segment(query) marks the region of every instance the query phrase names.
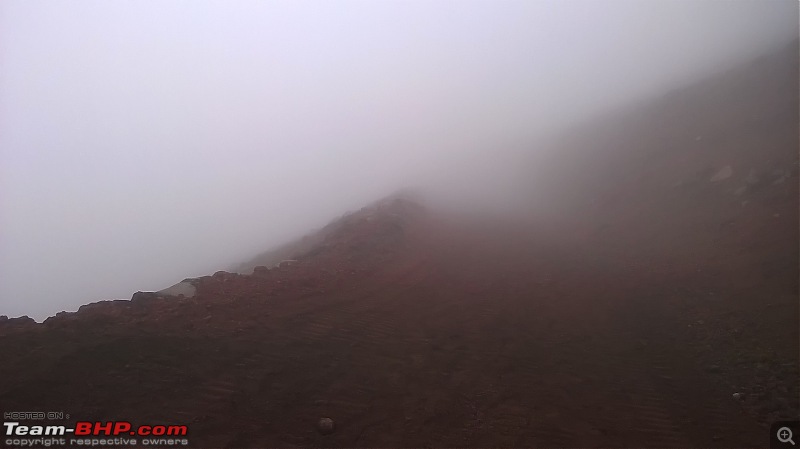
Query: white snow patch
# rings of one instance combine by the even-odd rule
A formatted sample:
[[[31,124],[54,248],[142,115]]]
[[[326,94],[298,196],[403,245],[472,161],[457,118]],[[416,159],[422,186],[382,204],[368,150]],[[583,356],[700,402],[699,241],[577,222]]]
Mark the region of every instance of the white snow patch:
[[[182,296],[189,298],[193,297],[196,293],[196,287],[191,283],[187,281],[182,281],[166,289],[161,290],[155,293],[164,296]]]

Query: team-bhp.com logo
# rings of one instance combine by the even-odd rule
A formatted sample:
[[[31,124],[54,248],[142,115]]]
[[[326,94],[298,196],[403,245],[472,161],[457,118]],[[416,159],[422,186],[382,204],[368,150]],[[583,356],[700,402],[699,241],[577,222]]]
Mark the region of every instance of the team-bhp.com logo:
[[[3,422],[6,437],[5,442],[6,446],[15,447],[84,446],[186,446],[190,443],[186,437],[189,429],[184,425],[134,425],[127,421],[117,421],[99,422],[79,421],[70,427],[63,425],[24,425],[17,421]]]

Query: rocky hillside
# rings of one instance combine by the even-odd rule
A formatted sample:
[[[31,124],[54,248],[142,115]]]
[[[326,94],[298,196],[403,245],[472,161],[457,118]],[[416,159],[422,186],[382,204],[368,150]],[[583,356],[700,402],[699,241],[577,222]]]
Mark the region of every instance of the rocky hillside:
[[[81,420],[124,420],[136,423],[186,424],[194,447],[536,447],[765,447],[771,421],[798,417],[800,334],[797,327],[800,230],[798,212],[798,42],[785,49],[607,120],[577,129],[548,160],[531,167],[534,188],[529,204],[537,206],[529,221],[456,219],[428,209],[406,196],[390,197],[343,217],[299,241],[257,257],[234,273],[223,272],[185,281],[162,292],[137,292],[130,301],[108,301],[85,305],[77,313],[61,313],[40,324],[24,319],[0,320],[0,402],[5,410],[62,410]]]
[[[351,240],[354,229],[364,227],[379,234],[391,233],[395,230],[401,230],[410,222],[420,217],[425,211],[420,196],[404,191],[382,199],[355,212],[349,212],[320,229],[299,239],[260,254],[249,261],[235,267],[233,271],[244,274],[251,273],[257,266],[274,267],[284,262],[291,263],[341,250],[344,245],[355,250],[359,245]]]

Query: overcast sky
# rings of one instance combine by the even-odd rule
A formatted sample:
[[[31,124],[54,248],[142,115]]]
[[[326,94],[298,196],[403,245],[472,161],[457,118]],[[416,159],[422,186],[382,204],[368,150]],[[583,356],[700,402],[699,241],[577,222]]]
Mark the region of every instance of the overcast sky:
[[[0,4],[0,315],[30,315],[38,320],[101,299],[129,298],[135,290],[158,290],[187,277],[213,273],[407,185],[445,180],[468,191],[481,188],[463,179],[471,168],[496,165],[505,149],[522,144],[533,150],[536,141],[590,114],[661,92],[792,38],[798,25],[797,1],[480,1],[181,1],[69,1],[3,0]]]

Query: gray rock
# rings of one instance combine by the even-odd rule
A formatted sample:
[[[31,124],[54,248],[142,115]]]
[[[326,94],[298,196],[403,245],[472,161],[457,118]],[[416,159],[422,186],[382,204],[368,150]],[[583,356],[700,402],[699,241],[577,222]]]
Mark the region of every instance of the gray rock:
[[[183,296],[189,298],[194,297],[196,293],[196,288],[190,280],[185,280],[168,288],[155,292],[158,296],[176,296],[174,297]]]
[[[317,425],[317,429],[319,433],[323,435],[327,435],[332,434],[335,430],[335,423],[331,418],[323,417],[318,421]]]
[[[36,324],[36,321],[26,315],[14,318],[10,318],[6,317],[6,319],[0,320],[5,325],[13,326],[16,325],[21,325],[25,326],[33,324]]]
[[[132,302],[140,302],[149,300],[157,298],[159,296],[154,292],[148,292],[138,291],[133,294],[133,295],[131,299]]]
[[[727,165],[719,170],[711,177],[710,182],[717,182],[722,181],[731,177],[734,172],[731,166]]]

